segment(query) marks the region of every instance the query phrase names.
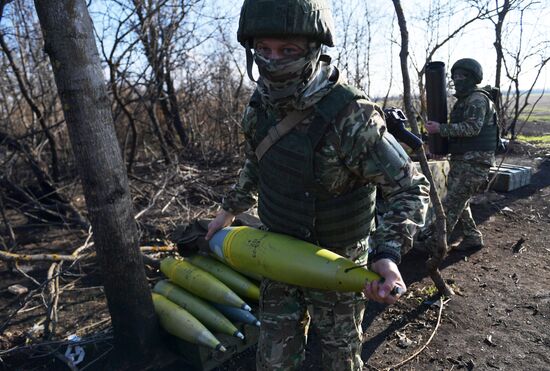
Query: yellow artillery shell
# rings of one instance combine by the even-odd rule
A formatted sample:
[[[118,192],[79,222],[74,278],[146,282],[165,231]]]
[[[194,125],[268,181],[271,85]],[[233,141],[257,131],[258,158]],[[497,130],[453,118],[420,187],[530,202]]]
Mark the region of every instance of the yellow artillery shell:
[[[220,312],[208,303],[170,282],[166,280],[161,280],[153,288],[154,292],[162,295],[186,310],[210,330],[235,336],[244,340],[243,334]]]
[[[381,278],[378,274],[356,264],[352,261],[326,249],[290,236],[261,230],[249,227],[228,227],[217,232],[209,242],[210,250],[230,266],[237,270],[241,269],[253,272],[270,279],[304,287],[345,292],[360,292],[367,281],[373,281]]]
[[[195,344],[201,345],[225,352],[225,348],[211,332],[187,311],[163,296],[152,292],[153,300],[155,311],[159,319],[161,326],[169,333],[179,338]]]
[[[255,273],[241,269],[237,269],[233,267],[232,268],[236,271],[255,281],[260,282],[262,281],[262,276],[256,273]],[[216,254],[212,253],[209,255],[218,261],[223,263],[226,264],[224,259],[219,257]]]
[[[259,300],[259,295],[260,295],[258,286],[239,273],[234,270],[225,264],[206,256],[198,255],[187,258],[192,264],[208,272],[217,278],[239,295],[247,297],[255,300]]]
[[[186,260],[176,259],[172,257],[167,257],[161,261],[161,271],[174,283],[192,293],[207,300],[218,303],[241,308],[247,310],[251,309],[242,299],[223,283],[209,273],[193,265]]]

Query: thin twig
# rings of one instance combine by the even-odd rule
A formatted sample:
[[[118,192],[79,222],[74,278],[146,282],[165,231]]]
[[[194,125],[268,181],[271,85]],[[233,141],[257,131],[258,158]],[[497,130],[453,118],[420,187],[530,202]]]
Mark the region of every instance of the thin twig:
[[[390,370],[399,368],[418,356],[429,344],[435,335],[437,331],[441,321],[442,313],[444,305],[443,295],[442,297],[441,295],[439,305],[440,303],[440,308],[438,316],[437,323],[430,337],[424,345],[418,350],[409,357],[395,365],[388,367],[383,370],[387,371],[391,371]]]
[[[111,321],[111,317],[108,317],[104,319],[86,326],[82,327],[77,330],[77,334],[84,334],[86,329],[87,330],[88,330],[102,325]]]
[[[19,263],[16,259],[14,266],[17,271],[24,276],[30,280],[38,286],[40,286],[40,283],[35,279],[31,276],[27,274],[24,270],[19,267]]]

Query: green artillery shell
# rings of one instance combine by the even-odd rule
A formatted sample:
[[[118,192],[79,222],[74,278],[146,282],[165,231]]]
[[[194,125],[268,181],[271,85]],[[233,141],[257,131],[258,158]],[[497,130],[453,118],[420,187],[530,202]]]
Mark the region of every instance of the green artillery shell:
[[[249,311],[250,308],[242,299],[223,283],[209,273],[193,265],[189,262],[184,260],[169,257],[161,260],[161,271],[174,283],[192,293],[200,297],[216,303],[239,307]]]
[[[153,289],[154,292],[162,295],[186,310],[195,317],[210,330],[235,336],[244,340],[243,334],[221,313],[206,302],[172,283],[166,280],[158,282]]]
[[[251,271],[273,280],[310,288],[341,291],[342,292],[360,292],[367,281],[379,280],[380,276],[376,273],[359,266],[350,260],[318,246],[287,235],[264,231],[248,227],[228,227],[217,232],[209,242],[211,251],[237,270],[241,269]]]
[[[224,264],[207,256],[196,255],[191,257],[187,258],[192,264],[208,272],[217,278],[239,295],[247,297],[255,300],[259,300],[259,295],[260,295],[258,286],[231,268]]]
[[[163,296],[152,292],[155,311],[159,318],[162,327],[169,333],[179,338],[195,344],[206,346],[217,350],[224,351],[226,350],[208,329],[187,311]]]

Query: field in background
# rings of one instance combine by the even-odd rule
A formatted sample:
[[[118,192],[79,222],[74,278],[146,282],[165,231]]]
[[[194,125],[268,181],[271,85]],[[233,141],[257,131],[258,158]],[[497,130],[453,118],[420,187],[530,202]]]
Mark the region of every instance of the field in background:
[[[530,122],[550,122],[550,93],[548,93],[543,95],[543,96],[533,109],[533,112],[529,113],[531,107],[527,107],[522,115],[520,115],[520,120],[523,121],[527,120]],[[532,104],[538,99],[538,95],[532,95],[529,100]]]
[[[517,131],[519,140],[535,144],[546,144],[550,143],[550,94],[545,94],[536,105],[529,116],[530,107],[527,107],[524,114],[520,115],[517,125]],[[535,95],[531,97],[530,101],[533,102],[539,97]]]

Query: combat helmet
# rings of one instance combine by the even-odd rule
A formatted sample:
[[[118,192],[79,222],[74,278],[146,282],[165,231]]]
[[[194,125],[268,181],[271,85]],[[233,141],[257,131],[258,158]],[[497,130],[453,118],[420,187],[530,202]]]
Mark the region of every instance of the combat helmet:
[[[451,69],[451,76],[456,69],[462,69],[470,72],[475,79],[476,84],[478,84],[482,81],[483,77],[483,72],[482,67],[479,62],[471,58],[464,58],[456,61],[453,65]]]
[[[255,37],[277,37],[302,36],[308,39],[317,41],[328,46],[334,46],[333,34],[334,26],[330,8],[326,0],[245,0],[241,10],[237,39],[246,48],[251,47],[250,41]]]

